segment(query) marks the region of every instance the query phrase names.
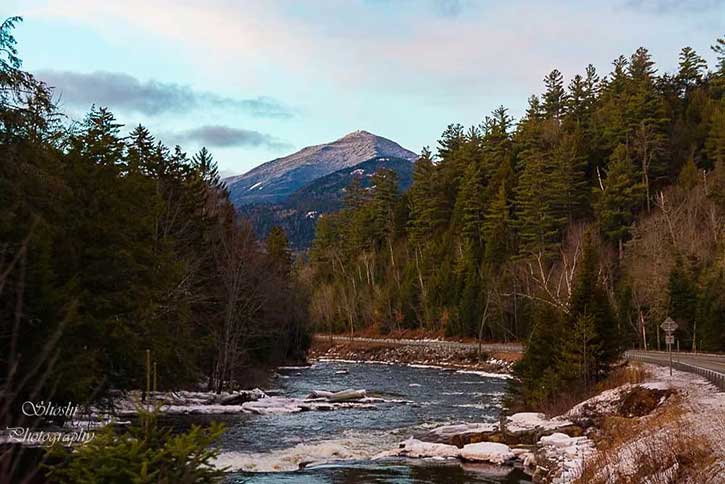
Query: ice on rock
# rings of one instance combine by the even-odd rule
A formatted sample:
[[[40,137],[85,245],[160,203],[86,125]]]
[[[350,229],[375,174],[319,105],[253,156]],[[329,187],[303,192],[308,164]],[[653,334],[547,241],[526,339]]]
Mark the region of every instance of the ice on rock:
[[[414,438],[410,438],[400,444],[400,449],[394,455],[404,456],[414,458],[459,458],[462,450],[455,446],[446,444],[425,442]]]
[[[242,406],[242,411],[263,415],[274,414],[295,413],[303,410],[296,400],[282,397],[270,397],[256,401],[244,403]]]
[[[449,439],[458,436],[465,436],[471,434],[494,432],[498,430],[498,423],[462,423],[464,424],[459,424],[440,426],[432,429],[430,433],[441,439]]]
[[[502,443],[488,442],[482,442],[465,445],[461,450],[460,454],[463,459],[471,461],[488,462],[494,464],[502,464],[509,460],[515,458],[514,454],[508,446]]]
[[[550,435],[542,437],[539,441],[540,444],[545,445],[551,445],[555,447],[565,447],[570,446],[576,443],[577,439],[569,436],[563,433],[554,433]]]
[[[547,430],[552,430],[573,424],[568,420],[558,417],[551,419],[547,419],[543,413],[526,412],[517,413],[507,417],[507,430],[510,432],[524,432],[538,429]]]

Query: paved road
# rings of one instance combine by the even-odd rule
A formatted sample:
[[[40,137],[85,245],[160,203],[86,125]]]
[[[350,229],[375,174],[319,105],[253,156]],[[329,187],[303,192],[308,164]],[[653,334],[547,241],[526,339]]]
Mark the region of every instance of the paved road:
[[[680,370],[701,375],[707,379],[722,390],[725,391],[725,355],[716,355],[696,353],[680,353],[674,352],[672,355],[673,366]],[[669,354],[665,352],[660,352],[628,351],[627,356],[641,361],[653,363],[666,366],[669,365]]]
[[[688,365],[718,372],[725,374],[725,355],[680,353],[673,352],[672,356],[673,362],[679,362]],[[636,355],[644,359],[647,359],[657,363],[665,364],[669,364],[669,356],[667,352],[647,351],[628,351],[627,354]]]
[[[464,349],[477,350],[480,346],[476,343],[466,343],[451,341],[432,340],[426,339],[421,340],[411,339],[392,339],[372,338],[354,337],[351,341],[360,343],[371,343],[402,346],[413,346],[442,347],[456,349]],[[523,345],[516,343],[485,343],[481,345],[482,351],[493,352],[523,352]],[[352,339],[348,336],[332,336],[333,341],[339,343],[348,343]],[[319,340],[325,340],[329,341],[330,335],[318,334],[314,337]]]

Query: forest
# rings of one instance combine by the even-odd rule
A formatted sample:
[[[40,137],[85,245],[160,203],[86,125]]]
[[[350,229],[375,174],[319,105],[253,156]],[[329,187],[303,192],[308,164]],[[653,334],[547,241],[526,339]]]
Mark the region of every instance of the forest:
[[[303,358],[308,340],[303,292],[292,277],[292,262],[285,235],[275,230],[266,241],[257,241],[248,225],[237,217],[219,177],[214,160],[206,148],[190,156],[178,146],[166,147],[141,125],[129,131],[118,123],[109,109],[94,106],[82,121],[76,122],[59,111],[53,89],[23,70],[11,30],[20,18],[10,18],[0,26],[0,317],[0,414],[11,421],[21,402],[31,397],[83,403],[103,397],[109,389],[144,388],[146,349],[150,351],[156,370],[159,391],[201,385],[216,391],[249,384],[258,368]]]
[[[559,385],[540,381],[573,372],[576,380],[595,380],[626,346],[664,350],[664,335],[658,327],[668,315],[678,323],[677,344],[685,350],[725,351],[725,247],[723,240],[725,197],[725,40],[721,38],[711,47],[718,59],[712,71],[692,47],[682,48],[676,73],[659,73],[647,48],[613,60],[611,73],[601,76],[591,64],[567,83],[557,69],[544,76],[544,93],[530,97],[525,115],[515,123],[505,107],[499,107],[478,126],[449,125],[433,150],[426,149],[415,164],[412,187],[400,194],[394,172],[377,172],[372,191],[354,184],[347,189],[344,211],[320,218],[305,277],[312,282],[310,312],[320,331],[388,333],[409,330],[494,341],[524,340],[530,347],[519,369],[524,381],[547,393]],[[543,374],[550,365],[559,369]]]
[[[476,126],[449,125],[433,149],[425,148],[414,165],[411,188],[402,192],[395,170],[379,169],[368,184],[356,179],[346,188],[342,210],[319,217],[311,250],[294,254],[282,229],[276,226],[260,241],[247,221],[234,209],[213,157],[206,147],[190,155],[180,146],[166,146],[144,126],[124,127],[107,107],[93,106],[81,121],[64,114],[53,88],[23,69],[13,30],[22,19],[13,16],[0,24],[0,425],[22,425],[21,402],[44,399],[95,405],[120,392],[149,387],[151,362],[155,390],[197,388],[216,393],[256,385],[265,370],[287,362],[304,362],[314,333],[385,335],[416,334],[525,344],[525,353],[515,367],[508,404],[538,409],[561,393],[585,392],[604,378],[628,348],[665,349],[662,321],[669,317],[677,322],[676,348],[689,351],[725,352],[725,37],[711,45],[717,63],[710,65],[690,46],[679,51],[677,72],[660,72],[646,47],[616,58],[609,73],[601,74],[591,65],[567,81],[556,68],[544,77],[544,93],[530,96],[525,114],[516,121],[502,105]],[[222,474],[208,465],[217,452],[212,446],[223,431],[219,426],[177,435],[156,424],[152,413],[129,431],[133,439],[119,438],[108,425],[95,444],[54,458],[67,464],[49,471],[58,482],[74,482],[89,469],[123,480],[123,470],[133,467],[139,482],[181,482],[188,471],[201,473],[187,482],[212,482]],[[0,476],[13,476],[19,460],[12,449],[0,455]],[[148,476],[148,461],[166,477]]]

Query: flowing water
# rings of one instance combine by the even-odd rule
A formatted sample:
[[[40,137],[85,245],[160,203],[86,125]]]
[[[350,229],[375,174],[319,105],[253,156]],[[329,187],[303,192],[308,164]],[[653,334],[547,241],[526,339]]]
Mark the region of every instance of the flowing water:
[[[317,362],[312,367],[280,369],[275,385],[281,394],[290,397],[304,397],[314,390],[366,389],[369,396],[384,398],[386,403],[376,403],[374,409],[346,409],[270,415],[237,415],[225,417],[227,430],[220,444],[222,452],[218,463],[235,469],[229,477],[229,482],[252,483],[456,483],[479,482],[509,483],[530,482],[520,470],[486,465],[462,465],[455,461],[418,460],[404,459],[372,461],[372,457],[380,452],[396,448],[399,442],[439,425],[468,422],[492,422],[497,421],[507,381],[499,376],[447,370],[438,368],[339,362]]]

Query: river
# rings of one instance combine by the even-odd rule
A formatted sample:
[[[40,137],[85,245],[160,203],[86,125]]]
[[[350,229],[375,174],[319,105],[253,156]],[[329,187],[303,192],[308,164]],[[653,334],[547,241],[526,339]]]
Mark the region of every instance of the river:
[[[402,459],[370,460],[380,452],[396,448],[398,443],[438,425],[469,422],[491,422],[497,420],[508,381],[500,376],[448,370],[438,368],[328,361],[316,363],[309,367],[280,369],[273,385],[275,392],[288,397],[304,397],[314,390],[366,389],[369,396],[383,398],[385,403],[375,403],[373,408],[306,412],[289,414],[214,416],[226,422],[227,429],[220,443],[221,454],[217,464],[232,467],[228,482],[256,484],[285,483],[464,483],[473,482],[496,483],[531,482],[521,470],[485,465],[462,465],[454,461],[416,460]]]

